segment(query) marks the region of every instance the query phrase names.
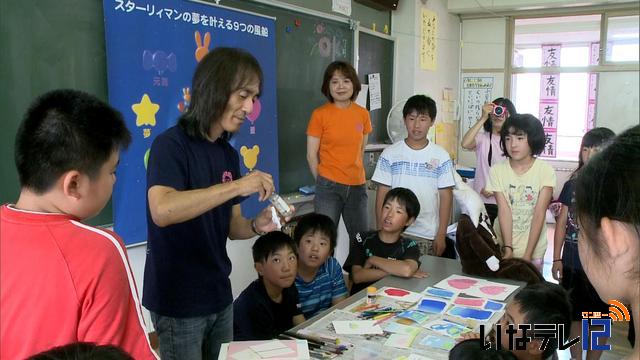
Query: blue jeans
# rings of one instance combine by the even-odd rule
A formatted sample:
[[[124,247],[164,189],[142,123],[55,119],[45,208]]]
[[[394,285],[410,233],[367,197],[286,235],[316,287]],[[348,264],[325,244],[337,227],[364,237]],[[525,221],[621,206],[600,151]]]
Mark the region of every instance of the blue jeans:
[[[340,184],[318,175],[316,181],[316,188],[314,200],[314,204],[315,212],[329,216],[334,222],[337,227],[342,214],[351,243],[355,237],[356,233],[368,230],[367,203],[368,198],[365,184],[352,186]]]
[[[233,335],[233,306],[231,303],[228,307],[218,313],[202,317],[182,318],[176,318],[164,316],[151,312],[151,318],[159,338],[160,356],[162,360],[216,360],[222,343],[231,342]]]

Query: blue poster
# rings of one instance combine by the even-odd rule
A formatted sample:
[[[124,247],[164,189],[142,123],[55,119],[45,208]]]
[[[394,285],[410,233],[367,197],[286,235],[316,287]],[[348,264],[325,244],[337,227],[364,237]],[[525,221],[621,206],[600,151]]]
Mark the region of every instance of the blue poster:
[[[261,95],[242,127],[229,141],[239,153],[241,174],[256,169],[272,174],[278,184],[278,156],[275,48],[275,22],[273,18],[259,16],[199,2],[147,0],[104,0],[105,29],[109,103],[122,112],[134,140],[127,150],[121,153],[113,196],[114,228],[128,245],[146,241],[146,163],[148,152],[155,137],[174,124],[189,105],[191,80],[197,64],[211,49],[221,46],[243,48],[256,57],[264,73],[264,81]],[[254,217],[268,203],[259,203],[255,195],[242,202],[243,216]]]

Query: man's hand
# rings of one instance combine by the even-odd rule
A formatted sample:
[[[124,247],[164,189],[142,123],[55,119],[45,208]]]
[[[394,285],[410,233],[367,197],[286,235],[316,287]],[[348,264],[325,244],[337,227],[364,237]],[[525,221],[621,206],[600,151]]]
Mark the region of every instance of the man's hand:
[[[241,196],[248,196],[258,192],[259,196],[259,201],[265,201],[275,190],[272,176],[270,174],[262,172],[258,170],[255,170],[235,181],[239,187]]]

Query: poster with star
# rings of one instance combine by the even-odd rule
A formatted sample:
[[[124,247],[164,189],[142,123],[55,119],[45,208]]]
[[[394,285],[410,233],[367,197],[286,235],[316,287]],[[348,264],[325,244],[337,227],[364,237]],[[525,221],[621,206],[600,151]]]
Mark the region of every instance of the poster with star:
[[[217,47],[238,47],[246,50],[256,57],[264,73],[264,79],[261,94],[240,130],[231,137],[230,143],[238,152],[242,176],[255,168],[273,175],[275,183],[278,184],[278,141],[276,101],[275,19],[242,12],[206,3],[186,1],[134,0],[103,0],[107,64],[109,102],[122,113],[133,138],[131,145],[121,153],[113,195],[114,229],[128,245],[145,242],[147,237],[146,196],[146,169],[149,151],[155,137],[176,124],[181,114],[188,109],[191,95],[191,80],[197,64],[208,52]],[[255,195],[242,202],[243,216],[254,217],[267,203],[260,203]]]

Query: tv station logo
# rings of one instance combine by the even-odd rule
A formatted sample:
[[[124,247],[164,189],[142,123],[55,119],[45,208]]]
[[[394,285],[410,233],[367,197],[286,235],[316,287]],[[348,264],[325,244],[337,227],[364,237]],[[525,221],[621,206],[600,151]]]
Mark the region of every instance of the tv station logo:
[[[611,300],[609,303],[609,313],[591,312],[582,312],[582,350],[611,350],[611,344],[606,344],[602,345],[597,343],[599,338],[611,338],[611,331],[612,321],[630,321],[630,314],[626,306],[617,300]],[[596,330],[591,326],[598,326],[602,328]]]
[[[626,306],[617,300],[610,300],[609,313],[593,312],[582,312],[582,329],[581,336],[573,339],[568,339],[569,329],[565,329],[565,324],[509,324],[504,332],[508,337],[508,350],[525,350],[528,343],[535,339],[541,340],[540,350],[544,351],[551,341],[558,344],[558,350],[565,350],[577,344],[582,337],[582,350],[611,350],[611,344],[599,344],[598,339],[611,337],[612,321],[630,321],[630,314]],[[503,350],[502,339],[503,334],[502,325],[498,323],[495,327],[495,348],[491,342],[484,342],[486,334],[484,325],[480,325],[480,339],[484,341],[483,345],[485,350],[493,348]]]

